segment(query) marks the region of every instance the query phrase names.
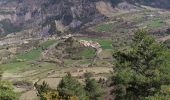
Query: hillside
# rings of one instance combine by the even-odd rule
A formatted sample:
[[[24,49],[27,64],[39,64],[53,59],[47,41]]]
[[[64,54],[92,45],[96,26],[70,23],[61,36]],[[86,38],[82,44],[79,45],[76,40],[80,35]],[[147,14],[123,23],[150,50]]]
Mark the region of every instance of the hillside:
[[[170,89],[169,83],[167,82],[168,86],[162,85],[158,87],[156,83],[167,81],[160,76],[162,75],[169,80],[170,52],[170,0],[0,0],[0,97],[1,95],[1,80],[6,80],[13,84],[14,90],[18,94],[19,100],[39,100],[37,93],[38,88],[34,85],[39,85],[43,84],[47,86],[50,92],[47,91],[47,95],[58,96],[58,86],[60,83],[66,81],[60,81],[67,75],[70,77],[68,73],[72,74],[73,81],[67,80],[69,87],[76,86],[70,90],[75,90],[80,84],[86,92],[85,86],[94,86],[97,90],[91,88],[91,93],[85,93],[87,96],[95,93],[104,100],[113,100],[115,95],[112,90],[117,89],[123,90],[122,92],[126,93],[125,91],[126,87],[134,92],[135,95],[137,89],[139,90],[135,97],[138,97],[138,93],[143,96],[149,91],[155,91],[155,89],[150,87],[147,92],[147,86],[151,86],[150,83],[155,85],[161,92],[157,94],[170,95],[166,91]],[[163,61],[167,62],[166,68],[162,67],[162,70],[159,69],[159,64]],[[123,84],[117,84],[120,85],[116,88],[112,86],[112,82],[124,82]],[[103,95],[99,95],[98,88],[100,92],[99,84],[103,90]],[[152,72],[158,77],[150,76]],[[118,74],[118,78],[113,78],[112,76]],[[88,80],[91,85],[85,85]],[[79,89],[74,92],[79,94]],[[160,73],[163,69],[166,73]],[[88,100],[99,100],[94,98]],[[155,81],[150,81],[150,79],[155,79]],[[140,89],[136,88],[139,84]],[[166,58],[164,61],[164,53]],[[158,69],[154,69],[156,65]],[[87,79],[90,75],[91,79]],[[49,85],[44,84],[45,81]],[[137,83],[137,85],[133,85],[133,83]],[[124,83],[129,84],[124,86]],[[131,86],[135,89],[130,89]],[[141,69],[134,67],[141,67]],[[157,57],[161,57],[158,60]],[[2,78],[1,75],[1,70],[2,72]],[[147,69],[151,66],[149,70]],[[136,100],[141,100],[137,98]]]
[[[145,0],[126,0],[126,4],[124,0],[78,0],[80,1],[74,0],[23,0],[8,0],[4,1],[0,1],[0,20],[1,28],[0,26],[1,34],[6,34],[19,31],[23,29],[25,29],[35,27],[43,27],[45,28],[41,28],[44,32],[47,28],[49,31],[51,24],[51,23],[54,23],[54,20],[58,30],[62,32],[65,31],[69,29],[75,29],[75,28],[84,26],[87,23],[96,23],[96,21],[100,21],[108,17],[112,16],[121,10],[125,11],[130,10],[140,10],[141,6],[142,5],[149,6],[157,8],[161,8],[168,9],[170,8],[169,4],[170,0],[149,0],[151,1]],[[39,33],[43,34],[45,33],[41,32]]]
[[[93,59],[97,56],[96,53],[97,50],[93,47],[89,46],[91,45],[87,46],[87,47],[80,43],[82,42],[72,37],[69,37],[69,38],[55,45],[54,45],[45,51],[43,52],[42,56],[42,60],[46,61],[47,62],[52,62],[60,64],[61,66],[65,66],[65,62],[70,61],[68,60],[72,61],[73,65],[75,64],[73,63],[78,63],[75,65],[78,65],[79,61],[83,61],[90,60],[88,61],[93,62]],[[71,67],[71,64],[70,65]]]

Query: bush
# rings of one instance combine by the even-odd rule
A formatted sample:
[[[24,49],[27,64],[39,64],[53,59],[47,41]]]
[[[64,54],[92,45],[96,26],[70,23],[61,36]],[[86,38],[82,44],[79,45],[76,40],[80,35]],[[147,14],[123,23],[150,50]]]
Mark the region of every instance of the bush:
[[[1,81],[0,79],[0,100],[18,100],[18,96],[13,90],[12,84],[6,81]]]

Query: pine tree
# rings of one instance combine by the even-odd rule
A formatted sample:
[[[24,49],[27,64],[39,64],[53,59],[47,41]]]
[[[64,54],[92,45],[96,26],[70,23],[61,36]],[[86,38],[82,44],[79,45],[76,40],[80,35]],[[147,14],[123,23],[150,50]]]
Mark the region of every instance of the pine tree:
[[[90,77],[86,77],[85,82],[85,88],[87,95],[89,99],[90,100],[101,100],[102,94],[103,94],[103,90],[100,84],[95,81],[97,80],[93,79],[90,79]]]
[[[44,80],[42,84],[43,85],[38,85],[36,82],[34,85],[37,91],[37,96],[39,96],[41,100],[44,100],[44,95],[42,94],[47,93],[48,90],[50,90],[49,86]]]
[[[69,100],[78,100],[77,97],[78,96],[68,96],[70,97],[63,96],[59,96],[59,92],[55,89],[51,89],[48,84],[44,81],[41,85],[39,85],[36,83],[35,82],[35,86],[37,90],[37,95],[40,99],[41,100],[64,100],[62,99],[66,100],[64,99]]]
[[[116,94],[116,99],[121,100],[140,100],[140,99],[148,96],[152,96],[159,92],[160,90],[162,85],[165,85],[170,83],[170,78],[167,76],[170,75],[170,67],[166,67],[166,60],[165,55],[164,55],[167,49],[160,43],[158,43],[151,37],[146,34],[148,33],[142,30],[139,30],[139,31],[135,33],[132,43],[128,50],[120,51],[114,53],[113,57],[115,58],[116,62],[114,70],[113,81],[116,90],[112,91]]]
[[[76,81],[76,79],[72,77],[70,73],[69,73],[64,77],[63,78],[60,82],[57,89],[59,93],[60,96],[65,97],[77,96],[79,100],[85,100],[86,99],[86,95],[83,87],[80,82],[79,83],[77,79]],[[68,99],[69,98],[65,99],[68,100]]]

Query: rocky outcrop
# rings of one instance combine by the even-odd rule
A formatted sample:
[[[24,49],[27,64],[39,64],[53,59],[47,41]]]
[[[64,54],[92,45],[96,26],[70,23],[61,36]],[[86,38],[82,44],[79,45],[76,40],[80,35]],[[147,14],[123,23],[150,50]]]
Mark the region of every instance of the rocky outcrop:
[[[100,2],[96,2],[96,7],[99,12],[104,15],[108,17],[112,17],[114,15],[112,14],[116,12],[115,11],[112,6],[110,2],[98,1]]]

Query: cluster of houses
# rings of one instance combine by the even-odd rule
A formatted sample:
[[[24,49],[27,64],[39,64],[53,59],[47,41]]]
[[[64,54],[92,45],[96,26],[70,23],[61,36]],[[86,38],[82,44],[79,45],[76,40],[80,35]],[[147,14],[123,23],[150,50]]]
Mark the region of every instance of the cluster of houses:
[[[80,44],[84,45],[86,47],[92,47],[97,49],[101,48],[101,45],[99,43],[92,41],[80,40],[80,42],[79,40]]]

